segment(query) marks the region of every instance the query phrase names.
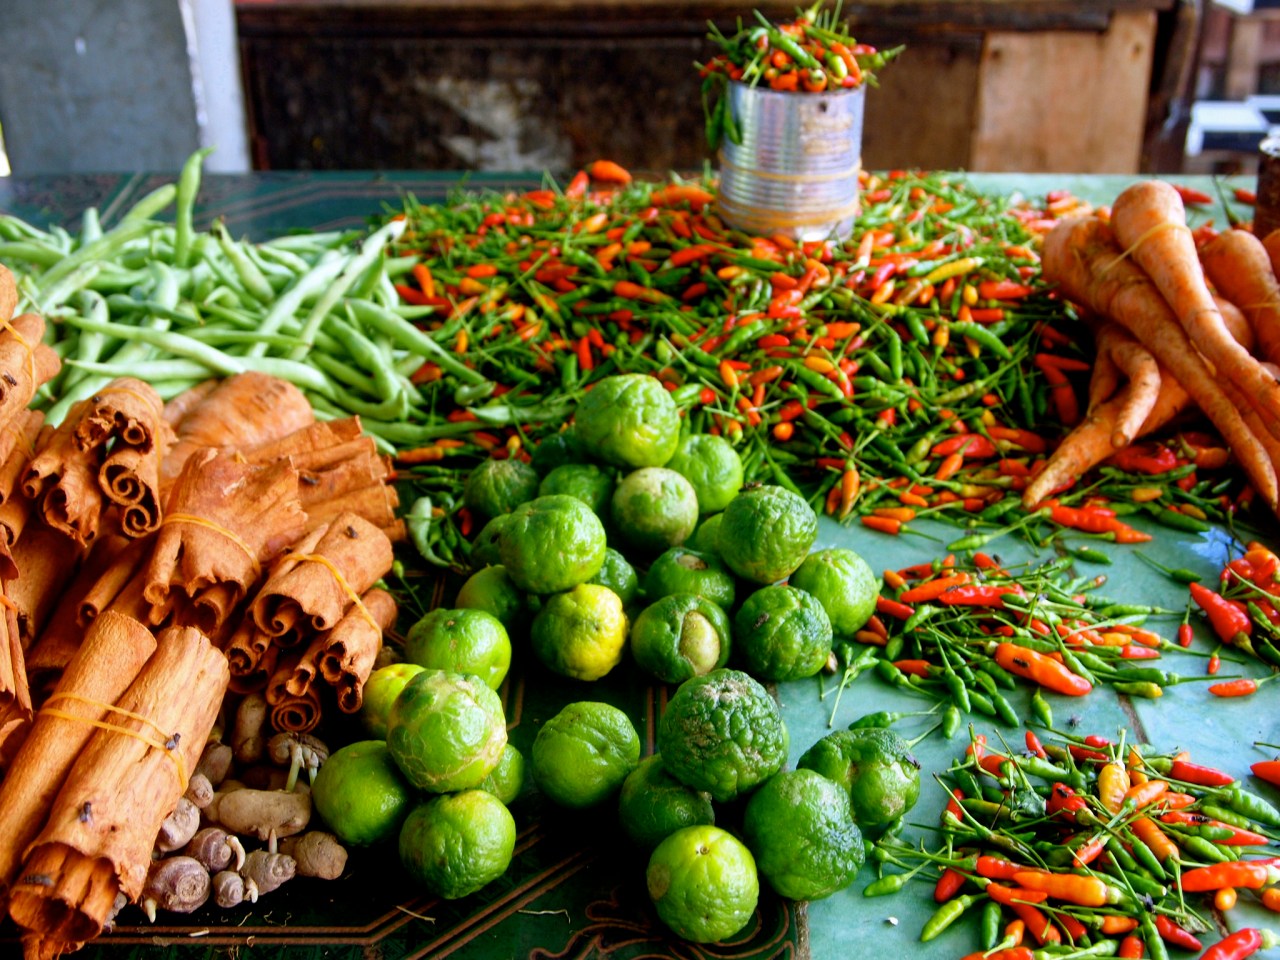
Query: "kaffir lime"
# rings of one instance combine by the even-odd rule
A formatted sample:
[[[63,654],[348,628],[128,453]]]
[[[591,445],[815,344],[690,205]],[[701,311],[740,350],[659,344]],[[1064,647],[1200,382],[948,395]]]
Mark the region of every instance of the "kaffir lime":
[[[679,441],[680,425],[679,412],[671,396],[656,378],[645,374],[621,374],[600,379],[578,404],[575,414],[574,428],[577,438],[594,457],[616,466],[634,468],[663,465],[671,458]]]
[[[818,527],[816,514],[803,497],[781,486],[761,485],[744,491],[734,498],[723,511],[716,539],[718,553],[730,569],[740,577],[762,584],[774,583],[787,577],[800,566],[816,539]]]
[[[757,589],[743,602],[734,619],[733,636],[736,651],[746,670],[754,676],[764,680],[781,681],[800,679],[815,675],[826,664],[832,648],[832,628],[825,610],[814,596],[787,584],[774,584]]]

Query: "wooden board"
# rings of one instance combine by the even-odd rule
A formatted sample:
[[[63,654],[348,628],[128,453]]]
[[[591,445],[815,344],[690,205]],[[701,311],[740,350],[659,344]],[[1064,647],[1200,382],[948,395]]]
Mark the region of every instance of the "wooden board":
[[[1116,13],[1103,33],[1063,32],[1050,34],[994,32],[987,35],[979,72],[978,97],[969,169],[984,171],[1131,173],[1139,170],[1156,20],[1153,11]]]

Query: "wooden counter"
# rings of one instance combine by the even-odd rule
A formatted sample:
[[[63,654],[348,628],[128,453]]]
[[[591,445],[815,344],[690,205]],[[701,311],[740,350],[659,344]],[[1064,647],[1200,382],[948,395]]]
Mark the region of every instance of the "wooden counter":
[[[236,10],[255,168],[264,169],[545,169],[568,172],[597,157],[609,157],[637,170],[698,169],[708,160],[694,63],[713,52],[705,39],[709,19],[729,30],[756,5],[718,0],[631,0],[600,3],[542,0],[236,0]],[[1172,15],[1179,0],[918,0],[862,0],[842,7],[858,39],[882,47],[907,45],[868,99],[864,144],[864,166],[1040,171],[1135,172],[1144,169],[1144,138],[1154,71],[1163,70],[1162,21]],[[764,3],[758,7],[776,20],[794,16],[795,3]]]

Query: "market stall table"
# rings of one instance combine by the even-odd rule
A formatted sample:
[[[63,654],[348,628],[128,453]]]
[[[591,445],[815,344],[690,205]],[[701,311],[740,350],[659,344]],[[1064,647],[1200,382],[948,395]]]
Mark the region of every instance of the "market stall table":
[[[976,948],[972,917],[924,947],[916,938],[935,905],[921,882],[894,897],[867,900],[860,891],[875,875],[868,864],[851,887],[823,901],[799,905],[765,893],[755,922],[734,943],[697,947],[672,937],[659,923],[645,896],[642,857],[625,845],[610,808],[583,815],[556,811],[530,795],[513,805],[519,829],[515,861],[505,877],[473,896],[449,903],[413,891],[390,850],[354,850],[346,876],[328,883],[300,881],[253,906],[223,912],[210,907],[188,917],[164,916],[151,926],[130,908],[113,931],[81,951],[85,958],[247,956],[246,950],[271,957],[582,956],[842,957],[871,948],[889,956],[958,957]],[[525,189],[542,184],[534,175],[371,174],[351,173],[206,176],[197,206],[197,229],[221,217],[233,235],[263,238],[295,230],[363,229],[371,218],[396,209],[406,193],[425,203],[442,200],[455,188]],[[1160,700],[1129,700],[1101,688],[1082,701],[1050,697],[1060,728],[1150,743],[1162,753],[1181,749],[1245,779],[1250,763],[1266,757],[1253,743],[1280,741],[1274,688],[1241,700],[1215,700],[1200,682],[1171,686]],[[623,670],[592,686],[553,676],[517,653],[518,666],[501,690],[514,744],[526,751],[540,724],[570,699],[605,699],[626,710],[636,722],[647,753],[653,749],[655,723],[671,691]],[[38,223],[76,228],[81,211],[95,206],[106,223],[170,175],[0,179],[0,209]],[[875,710],[917,708],[875,677],[865,676],[846,691],[835,710],[819,679],[780,684],[776,691],[790,732],[791,764],[823,735]],[[919,520],[912,525],[939,538],[892,537],[822,519],[817,547],[846,546],[857,550],[876,572],[934,559],[956,529]],[[1109,578],[1101,592],[1118,600],[1183,609],[1187,592],[1122,546],[1109,566],[1078,563],[1079,572]],[[1155,539],[1141,549],[1153,561],[1194,571],[1212,582],[1232,542],[1226,529],[1191,535],[1147,524]],[[970,177],[983,191],[1037,196],[1062,188],[1095,202],[1108,203],[1127,181],[1123,178],[1008,174]],[[937,822],[946,794],[934,779],[963,748],[963,736],[950,741],[935,733],[916,746],[924,789],[904,836],[915,837]],[[1051,556],[1007,536],[985,547],[1006,562]],[[1228,917],[1229,926],[1277,926],[1266,911],[1244,900]],[[1203,658],[1174,653],[1165,663],[1185,676],[1203,673]],[[1020,745],[1023,730],[975,722],[976,731]],[[905,720],[897,728],[910,738],[935,722],[928,716]],[[1010,695],[1022,717],[1030,717],[1028,689]],[[0,950],[16,950],[14,929],[0,926]],[[1200,629],[1193,651],[1205,654],[1211,645],[1207,631]],[[1172,636],[1178,618],[1153,624]],[[1261,665],[1247,662],[1239,670],[1261,676]],[[1278,801],[1276,790],[1261,784],[1257,791]],[[361,738],[355,728],[338,731],[339,737]],[[449,602],[443,580],[434,599]]]

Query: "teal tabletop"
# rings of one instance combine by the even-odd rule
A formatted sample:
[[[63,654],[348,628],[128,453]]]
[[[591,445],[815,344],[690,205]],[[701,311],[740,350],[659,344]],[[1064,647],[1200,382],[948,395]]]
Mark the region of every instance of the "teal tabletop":
[[[799,904],[765,893],[754,922],[733,942],[695,947],[668,934],[657,920],[645,894],[643,860],[620,836],[612,811],[568,816],[531,796],[514,804],[519,833],[514,864],[504,878],[463,901],[440,901],[413,890],[391,851],[354,850],[347,872],[337,881],[302,881],[250,907],[146,922],[136,910],[123,913],[115,929],[81,951],[86,960],[232,957],[397,959],[423,957],[805,957],[834,960],[872,951],[881,957],[958,958],[977,949],[977,916],[967,916],[936,940],[920,943],[920,929],[935,909],[930,875],[893,896],[868,899],[861,891],[876,875],[869,863],[850,887],[824,900]],[[468,186],[527,188],[542,182],[537,174],[348,173],[205,176],[197,208],[197,228],[221,217],[234,235],[262,238],[294,230],[360,229],[410,195],[429,203]],[[1249,764],[1272,755],[1253,743],[1280,741],[1280,687],[1268,686],[1251,698],[1224,700],[1209,695],[1203,682],[1171,685],[1157,701],[1124,697],[1105,687],[1080,700],[1048,696],[1059,728],[1148,744],[1160,754],[1181,750],[1247,780]],[[647,753],[653,750],[656,721],[671,691],[622,673],[590,687],[559,678],[520,657],[502,692],[514,744],[526,749],[543,721],[569,699],[603,699],[622,707],[636,720]],[[817,739],[874,710],[928,710],[876,676],[864,675],[836,700],[831,676],[779,684],[774,689],[789,731],[791,766]],[[0,210],[73,230],[83,209],[96,206],[105,221],[170,176],[114,176],[0,179]],[[1128,550],[1115,548],[1107,565],[1076,561],[1078,574],[1106,578],[1098,592],[1118,601],[1179,611],[1148,626],[1172,637],[1188,600],[1186,589]],[[878,573],[934,559],[956,535],[956,527],[916,523],[923,536],[892,537],[822,518],[817,546],[850,546]],[[1206,533],[1183,533],[1137,521],[1153,538],[1141,551],[1147,559],[1215,579],[1234,543],[1232,532],[1216,526]],[[913,747],[922,772],[922,793],[902,836],[936,845],[935,828],[948,797],[934,777],[964,750],[966,735],[947,740],[935,732]],[[1038,196],[1057,188],[1105,204],[1133,177],[992,174],[969,177],[980,190]],[[1202,675],[1213,639],[1200,622],[1189,650],[1167,654],[1163,666],[1187,676]],[[1221,932],[1244,926],[1280,928],[1280,920],[1243,896],[1235,911],[1212,915]],[[984,549],[1005,564],[1053,558],[1010,535]],[[970,717],[975,731],[1020,749],[1024,730]],[[896,727],[906,738],[927,732],[937,718],[926,715],[904,719]],[[1022,717],[1031,717],[1029,690],[1010,691],[1011,703]],[[15,931],[0,925],[0,950],[15,956]],[[1232,674],[1263,676],[1261,663],[1230,664]],[[1280,804],[1280,790],[1253,781],[1257,792]],[[455,585],[442,581],[437,597],[447,603]],[[1211,190],[1208,178],[1183,178]],[[1245,177],[1224,185],[1252,187]]]

